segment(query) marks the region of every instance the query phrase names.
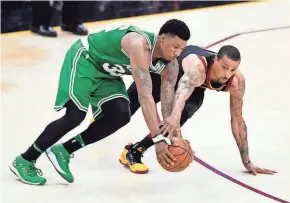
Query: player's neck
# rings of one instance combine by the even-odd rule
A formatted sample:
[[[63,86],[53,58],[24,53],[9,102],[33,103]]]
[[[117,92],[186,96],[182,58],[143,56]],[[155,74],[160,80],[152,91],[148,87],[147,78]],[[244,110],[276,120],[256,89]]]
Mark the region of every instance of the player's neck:
[[[207,77],[210,77],[208,78],[206,79],[208,80],[212,83],[216,83],[218,78],[217,77],[215,71],[214,72],[214,67],[213,66],[207,71],[210,71],[210,73],[207,73]]]
[[[159,44],[160,46],[159,38],[157,38],[156,44],[154,48],[152,56],[152,60],[154,60],[158,58],[162,58],[162,53],[160,49],[160,48]]]

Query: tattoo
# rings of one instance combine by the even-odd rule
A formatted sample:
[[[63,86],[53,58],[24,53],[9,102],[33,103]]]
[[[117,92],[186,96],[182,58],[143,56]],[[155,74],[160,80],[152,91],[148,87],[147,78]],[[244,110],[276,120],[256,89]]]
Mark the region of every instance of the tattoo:
[[[247,127],[245,122],[244,121],[243,119],[243,125],[242,126],[244,131],[247,132]]]
[[[242,116],[243,97],[245,90],[245,80],[242,80],[240,83],[238,88],[231,91],[230,102],[231,115],[232,117],[233,118],[237,116]]]
[[[161,100],[161,110],[163,118],[164,119],[170,116],[172,112],[173,103],[174,99],[175,87],[176,82],[178,73],[178,64],[176,60],[173,61],[166,65],[166,76],[162,77],[161,92],[161,96],[160,94]]]
[[[238,86],[240,87],[231,92],[230,101],[231,118],[231,123],[233,135],[235,139],[240,152],[241,157],[244,164],[248,162],[249,162],[249,153],[247,135],[247,127],[245,122],[242,117],[243,96],[245,91],[245,82],[243,79]]]
[[[236,118],[238,116],[242,116],[242,112],[243,100],[240,98],[236,98],[238,97],[231,96],[230,99],[230,106],[231,114],[232,118]]]
[[[242,80],[240,86],[240,90],[243,95],[245,91],[245,80]]]
[[[249,151],[248,147],[247,132],[247,128],[245,123],[243,119],[242,122],[242,123],[237,126],[235,126],[235,123],[232,123],[233,133],[233,135],[235,139],[240,152],[241,157],[243,161],[243,163],[245,163],[249,161]]]
[[[137,89],[141,89],[142,89],[142,92],[139,92],[139,90],[138,91],[138,97],[140,104],[142,99],[143,99],[142,94],[143,93],[145,93],[145,91],[150,92],[152,95],[152,82],[151,77],[149,72],[141,69],[139,68],[135,68],[137,69],[132,69],[132,74],[134,78],[135,82],[137,86]]]
[[[186,94],[186,99],[190,96],[193,91],[195,87],[199,86],[202,82],[202,75],[198,67],[192,67],[194,68],[190,68],[181,78],[178,84],[178,88],[176,92],[175,97],[177,99],[179,98],[181,94]]]
[[[136,74],[134,75],[138,76],[138,80],[137,78],[139,84],[140,84],[142,88],[152,88],[152,82],[150,74],[148,71],[145,71],[139,68],[135,68],[137,69],[131,70]]]

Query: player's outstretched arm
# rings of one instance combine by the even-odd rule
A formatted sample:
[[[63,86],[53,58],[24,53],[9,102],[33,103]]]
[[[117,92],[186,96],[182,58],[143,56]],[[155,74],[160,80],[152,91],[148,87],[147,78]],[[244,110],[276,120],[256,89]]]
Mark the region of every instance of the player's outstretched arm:
[[[176,59],[167,64],[163,71],[159,74],[161,74],[161,92],[160,96],[161,104],[161,110],[163,118],[164,119],[170,116],[172,112],[173,100],[174,102],[175,87],[177,79],[179,69],[178,68],[178,63]]]
[[[156,115],[156,109],[154,100],[152,94],[152,82],[151,77],[149,73],[150,57],[149,46],[144,37],[136,33],[131,33],[133,34],[130,40],[129,47],[129,53],[132,73],[135,83],[137,87],[139,101],[143,112],[144,117],[151,134],[154,136],[160,134],[160,130],[158,126]]]
[[[190,55],[183,59],[182,64],[184,72],[184,74],[179,81],[177,91],[176,89],[171,116],[165,119],[163,127],[161,129],[162,132],[170,132],[175,130],[179,128],[181,115],[185,105],[186,100],[190,97],[195,87],[202,85],[205,80],[206,77],[205,72],[205,68],[203,64],[199,58],[195,55]]]
[[[243,163],[247,170],[251,172],[252,174],[256,175],[257,173],[272,174],[276,173],[276,171],[260,168],[252,164],[249,157],[249,151],[247,137],[247,127],[242,115],[243,99],[243,98],[245,91],[245,80],[243,75],[239,72],[237,72],[234,77],[232,84],[229,90],[230,94],[230,104],[231,120],[231,124],[232,132],[240,152],[240,155]]]

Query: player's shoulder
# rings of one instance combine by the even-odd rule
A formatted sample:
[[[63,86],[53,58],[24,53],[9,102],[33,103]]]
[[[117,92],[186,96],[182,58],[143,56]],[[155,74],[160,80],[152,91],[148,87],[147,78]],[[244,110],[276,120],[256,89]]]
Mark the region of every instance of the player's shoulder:
[[[145,44],[152,40],[151,39],[156,38],[155,34],[145,30],[143,30],[138,27],[134,26],[130,26],[129,28],[128,26],[128,31],[125,35],[124,37],[126,37],[130,39],[131,41],[131,43],[138,43]]]
[[[233,77],[230,88],[229,87],[229,92],[234,91],[241,90],[239,89],[244,89],[245,83],[245,78],[241,71],[237,70]]]
[[[149,45],[145,36],[137,32],[128,32],[122,39],[122,45],[124,44],[128,45],[129,48],[142,48],[150,50],[149,49]]]
[[[198,69],[198,70],[205,73],[206,65],[204,61],[203,61],[204,59],[200,56],[194,53],[192,53],[188,55],[182,60],[182,65],[183,69],[187,69],[193,67],[199,68]]]
[[[245,78],[243,74],[240,70],[237,70],[233,77],[233,79],[232,84],[238,86],[242,83],[246,82],[245,81]]]

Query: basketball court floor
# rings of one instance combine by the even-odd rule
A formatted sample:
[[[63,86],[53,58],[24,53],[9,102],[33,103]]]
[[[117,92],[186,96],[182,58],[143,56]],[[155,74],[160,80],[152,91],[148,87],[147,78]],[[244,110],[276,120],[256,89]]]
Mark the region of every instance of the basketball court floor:
[[[183,20],[190,26],[192,37],[188,43],[205,47],[209,45],[211,50],[216,51],[223,45],[230,44],[239,47],[242,57],[240,68],[246,79],[246,90],[243,113],[248,129],[248,140],[251,160],[256,166],[277,170],[276,175],[260,175],[254,176],[246,172],[241,162],[239,152],[231,132],[229,104],[229,94],[206,91],[205,101],[200,110],[182,128],[183,136],[191,141],[191,145],[199,159],[207,163],[218,171],[214,172],[195,161],[185,171],[178,173],[171,173],[162,169],[157,162],[153,148],[147,151],[143,160],[149,166],[150,172],[145,175],[132,174],[117,161],[125,144],[139,140],[148,132],[140,109],[132,118],[129,124],[109,137],[77,152],[71,162],[71,169],[75,177],[75,183],[67,184],[56,172],[46,157],[42,155],[37,164],[44,174],[48,181],[46,185],[40,187],[23,184],[11,173],[8,166],[17,155],[27,149],[49,122],[62,116],[63,112],[58,113],[53,111],[60,69],[66,51],[78,37],[64,32],[59,32],[59,37],[55,39],[41,37],[28,32],[24,32],[1,35],[1,187],[1,203],[29,202],[50,203],[87,203],[91,202],[106,203],[123,203],[127,202],[146,203],[185,203],[198,202],[215,203],[219,202],[228,203],[265,203],[290,201],[290,59],[290,1],[277,1],[249,3],[211,8],[91,23],[86,24],[91,33],[114,25],[125,24],[132,24],[156,33],[166,20],[176,18]],[[67,140],[85,127],[82,125],[64,137],[61,141]],[[132,82],[132,77],[124,76],[126,86]],[[216,174],[220,172],[227,174],[227,178]],[[236,185],[235,180],[242,181]]]

